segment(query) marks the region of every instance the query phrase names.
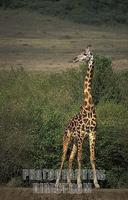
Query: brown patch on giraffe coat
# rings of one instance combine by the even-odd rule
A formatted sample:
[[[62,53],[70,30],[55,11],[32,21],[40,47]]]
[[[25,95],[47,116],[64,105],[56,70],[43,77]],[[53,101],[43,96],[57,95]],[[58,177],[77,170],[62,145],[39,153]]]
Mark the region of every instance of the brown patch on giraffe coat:
[[[80,146],[81,142],[80,139],[79,137],[78,143]],[[79,149],[78,148],[78,150],[79,150]]]
[[[77,131],[80,130],[80,126],[79,124],[76,128]]]
[[[75,127],[73,127],[72,130],[75,131]]]
[[[91,123],[91,125],[93,128],[94,130],[96,126],[96,124],[95,123]]]
[[[92,118],[92,122],[96,123],[96,118]]]
[[[92,120],[94,122],[96,122],[96,118],[93,117]]]
[[[93,138],[93,143],[95,143],[96,139],[97,138]]]
[[[79,122],[81,118],[80,115],[78,115],[77,119]]]
[[[76,120],[74,121],[75,127],[77,125],[78,121]]]
[[[85,76],[89,77],[90,76],[90,72],[88,71],[87,70],[87,75]]]
[[[87,88],[88,86],[87,82],[86,84],[85,82],[84,87]]]
[[[89,97],[89,104],[92,104],[92,97]]]
[[[83,120],[84,123],[87,123],[88,121],[87,117],[86,119],[85,117]]]
[[[82,125],[82,131],[86,130],[85,129],[85,127],[83,123]]]
[[[91,80],[93,77],[93,73],[91,73],[90,76]]]
[[[88,88],[91,89],[91,82],[88,83]]]
[[[90,111],[90,106],[89,104],[86,108],[87,111]]]
[[[81,136],[80,139],[79,137],[81,144],[83,140]]]
[[[80,124],[82,124],[82,120],[81,119]]]
[[[90,121],[88,119],[87,125],[91,126],[90,125]]]
[[[83,118],[87,117],[87,113],[84,113],[83,116]]]
[[[89,83],[88,82],[88,77],[86,77],[85,80],[85,82]]]
[[[76,116],[75,115],[74,120],[77,120],[78,117]]]
[[[91,88],[89,86],[88,91],[90,94],[91,92]]]
[[[96,114],[93,114],[93,118],[95,119],[96,118]]]
[[[92,118],[92,113],[89,112],[88,114],[88,118]]]
[[[84,100],[84,103],[86,107],[87,105],[87,100]]]
[[[85,98],[88,98],[89,95],[87,91],[85,93]]]

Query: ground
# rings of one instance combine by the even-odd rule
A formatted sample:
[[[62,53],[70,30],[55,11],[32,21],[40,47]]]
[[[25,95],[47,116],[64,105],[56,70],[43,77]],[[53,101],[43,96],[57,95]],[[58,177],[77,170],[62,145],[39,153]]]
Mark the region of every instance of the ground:
[[[34,194],[31,188],[0,188],[0,200],[38,200],[51,200],[51,196],[52,196],[52,200],[69,200],[67,199],[74,200],[127,200],[128,194],[128,189],[107,189],[102,189],[96,190],[94,189],[91,193],[75,194],[38,194]]]
[[[26,70],[33,71],[51,71],[64,70],[75,65],[71,63],[74,56],[75,56],[88,44],[92,44],[94,49],[97,54],[104,55],[112,58],[113,62],[113,69],[128,69],[128,28],[123,25],[115,25],[111,27],[103,25],[101,26],[87,25],[79,24],[56,18],[57,17],[44,16],[35,12],[18,9],[19,10],[0,10],[0,68],[8,68],[12,67],[23,66]]]

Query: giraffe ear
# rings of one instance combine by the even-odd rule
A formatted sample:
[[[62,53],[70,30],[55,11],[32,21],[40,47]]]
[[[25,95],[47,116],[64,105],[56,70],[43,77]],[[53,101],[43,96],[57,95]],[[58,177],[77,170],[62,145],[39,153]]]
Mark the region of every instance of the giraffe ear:
[[[81,49],[81,52],[84,53],[85,51],[85,49]]]
[[[94,49],[92,46],[93,45],[88,44],[90,45],[87,45],[87,49],[91,52],[93,53]]]

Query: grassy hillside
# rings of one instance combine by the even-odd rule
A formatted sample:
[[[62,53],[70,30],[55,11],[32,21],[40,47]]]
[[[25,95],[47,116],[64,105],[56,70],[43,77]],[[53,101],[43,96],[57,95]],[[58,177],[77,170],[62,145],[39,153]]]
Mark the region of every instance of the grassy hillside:
[[[89,25],[76,23],[63,19],[59,19],[59,17],[53,17],[40,14],[34,11],[29,11],[25,9],[5,9],[7,10],[0,9],[0,27],[2,27],[0,30],[0,68],[2,67],[7,69],[11,66],[17,67],[18,65],[23,66],[25,70],[34,71],[57,71],[64,70],[68,68],[75,67],[71,62],[73,58],[76,55],[89,44],[93,46],[95,53],[104,56],[112,58],[112,65],[114,70],[128,69],[128,27],[125,25],[105,26],[107,25]]]
[[[41,13],[44,14],[49,15],[58,16],[62,18],[67,18],[76,22],[84,23],[88,24],[97,23],[123,23],[127,24],[128,22],[128,11],[127,13],[128,7],[128,1],[126,0],[107,0],[109,1],[103,0],[70,0],[72,1],[64,0],[16,0],[10,1],[12,0],[0,0],[0,6],[4,7],[4,8],[8,7],[15,8],[25,7],[37,10]]]

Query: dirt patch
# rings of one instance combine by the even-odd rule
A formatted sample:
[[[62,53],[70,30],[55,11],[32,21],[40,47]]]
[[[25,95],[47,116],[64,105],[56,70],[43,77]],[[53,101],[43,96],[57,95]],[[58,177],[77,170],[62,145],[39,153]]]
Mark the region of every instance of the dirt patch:
[[[55,17],[44,16],[37,13],[19,9],[20,10],[0,10],[0,27],[2,27],[0,30],[0,68],[8,68],[12,67],[23,66],[26,70],[39,71],[50,71],[63,70],[70,67],[75,66],[71,64],[72,58],[78,54],[87,44],[92,44],[97,54],[104,55],[110,57],[114,60],[113,65],[114,69],[128,69],[128,28],[124,26],[116,27],[97,26],[85,25],[74,23],[59,19]]]
[[[81,199],[84,200],[127,200],[128,194],[128,189],[104,189],[94,190],[90,193],[78,194],[41,194],[34,194],[32,190],[33,189],[23,188],[0,188],[0,200],[38,200],[63,200],[72,200],[70,199],[77,200]]]

